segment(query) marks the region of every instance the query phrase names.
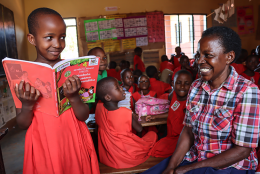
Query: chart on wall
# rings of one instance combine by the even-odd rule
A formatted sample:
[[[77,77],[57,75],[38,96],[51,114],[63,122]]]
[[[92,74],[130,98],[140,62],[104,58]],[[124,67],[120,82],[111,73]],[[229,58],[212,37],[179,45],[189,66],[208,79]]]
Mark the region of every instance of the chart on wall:
[[[104,19],[106,18],[97,19],[85,20],[84,22],[85,26],[86,40],[88,41],[92,41],[108,39],[121,39],[133,37],[140,37],[147,36],[147,25],[146,16],[140,16],[138,17],[119,18],[113,19]]]
[[[80,26],[80,33],[81,37],[84,33],[84,37],[81,38],[83,42],[84,52],[85,55],[91,48],[98,47],[102,47],[106,53],[119,52],[131,50],[137,47],[140,47],[148,49],[153,49],[162,48],[165,43],[165,37],[164,16],[163,12],[149,12],[145,13],[125,14],[118,14],[105,16],[101,16],[104,18],[98,18],[93,17],[89,18],[81,18],[79,23],[85,24]]]

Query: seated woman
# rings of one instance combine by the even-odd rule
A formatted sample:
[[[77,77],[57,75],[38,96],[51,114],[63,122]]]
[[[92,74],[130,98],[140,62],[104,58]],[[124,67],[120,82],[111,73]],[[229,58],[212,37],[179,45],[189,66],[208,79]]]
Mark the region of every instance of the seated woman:
[[[173,155],[150,169],[143,173],[157,173],[170,174],[174,173],[199,174],[217,174],[221,173],[238,174],[254,174],[257,166],[256,150],[254,149],[258,146],[259,134],[259,115],[260,93],[256,85],[243,77],[238,75],[234,68],[230,64],[238,58],[241,50],[241,41],[238,35],[232,30],[226,27],[212,27],[203,32],[200,44],[198,65],[201,78],[196,80],[191,86],[188,96],[187,103],[187,109],[184,121],[184,127],[178,141],[177,147]]]

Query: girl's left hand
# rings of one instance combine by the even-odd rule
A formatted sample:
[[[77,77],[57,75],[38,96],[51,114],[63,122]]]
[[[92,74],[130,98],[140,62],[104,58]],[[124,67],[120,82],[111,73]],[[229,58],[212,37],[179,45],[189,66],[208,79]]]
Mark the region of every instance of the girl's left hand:
[[[64,84],[63,85],[63,91],[65,96],[70,100],[75,97],[79,96],[78,92],[79,92],[81,86],[81,82],[78,76],[74,75],[71,77],[67,78]]]

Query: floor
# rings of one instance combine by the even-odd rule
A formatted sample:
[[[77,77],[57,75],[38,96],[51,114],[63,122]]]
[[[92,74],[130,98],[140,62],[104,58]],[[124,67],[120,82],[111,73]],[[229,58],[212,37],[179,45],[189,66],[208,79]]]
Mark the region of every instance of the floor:
[[[22,130],[17,127],[11,129],[7,134],[1,141],[0,144],[1,142],[2,153],[5,166],[6,174],[22,174],[23,164],[24,149],[24,145],[26,130]]]

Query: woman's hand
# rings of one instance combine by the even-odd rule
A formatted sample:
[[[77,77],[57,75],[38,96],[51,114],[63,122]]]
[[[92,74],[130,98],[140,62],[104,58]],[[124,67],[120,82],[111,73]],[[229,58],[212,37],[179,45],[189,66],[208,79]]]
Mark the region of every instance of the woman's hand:
[[[22,107],[26,109],[33,110],[33,108],[35,104],[41,95],[40,91],[36,89],[28,83],[26,83],[22,80],[19,84],[20,85],[16,84],[15,89],[16,97],[17,95],[18,99],[22,102]]]
[[[174,169],[172,168],[166,168],[166,170],[164,170],[162,174],[174,174]]]
[[[76,98],[79,97],[78,91],[79,92],[81,86],[81,82],[78,76],[74,75],[71,77],[67,78],[65,82],[64,81],[63,86],[64,94],[70,101],[76,97]]]
[[[187,170],[187,167],[183,166],[176,168],[174,172],[174,174],[184,174],[190,170]]]

